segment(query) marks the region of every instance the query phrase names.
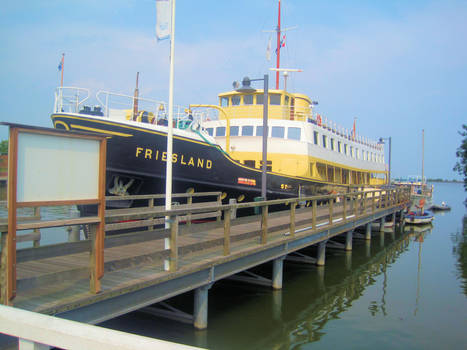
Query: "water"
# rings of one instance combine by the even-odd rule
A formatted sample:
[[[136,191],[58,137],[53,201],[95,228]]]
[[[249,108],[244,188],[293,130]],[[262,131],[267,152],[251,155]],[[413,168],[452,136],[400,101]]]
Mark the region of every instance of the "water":
[[[433,226],[423,233],[417,232],[374,234],[370,245],[355,239],[352,253],[327,250],[325,268],[320,268],[285,262],[283,290],[273,291],[267,288],[226,281],[217,282],[209,291],[209,305],[208,330],[196,331],[192,326],[136,312],[105,322],[103,326],[181,343],[215,349],[368,349],[372,348],[385,349],[463,349],[467,347],[467,221],[463,224],[466,209],[462,203],[466,196],[461,184],[436,183],[435,188],[435,203],[446,201],[452,208],[451,212],[437,213]],[[187,312],[192,312],[192,293],[172,299],[170,303]],[[266,265],[260,269],[263,274],[270,274],[270,266]]]

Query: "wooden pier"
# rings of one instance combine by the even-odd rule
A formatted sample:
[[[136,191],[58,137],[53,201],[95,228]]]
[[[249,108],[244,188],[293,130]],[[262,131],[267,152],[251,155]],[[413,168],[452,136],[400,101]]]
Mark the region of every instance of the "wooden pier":
[[[249,275],[243,280],[266,284],[278,290],[282,287],[283,261],[287,258],[308,263],[325,264],[325,248],[330,239],[342,235],[345,239],[344,249],[351,250],[354,229],[363,225],[366,229],[364,238],[371,239],[371,223],[377,221],[382,226],[386,217],[396,218],[408,203],[409,195],[405,188],[353,192],[345,194],[223,205],[219,203],[219,193],[209,193],[215,200],[202,203],[193,203],[191,199],[169,211],[154,205],[155,196],[144,196],[148,203],[146,207],[127,209],[106,210],[106,232],[131,228],[131,233],[107,235],[103,246],[93,244],[92,223],[89,239],[59,244],[16,250],[16,297],[6,301],[5,282],[8,250],[1,250],[2,303],[27,310],[93,324],[157,303],[174,296],[194,290],[194,315],[182,315],[198,329],[207,328],[208,291],[213,283],[267,262],[273,261],[272,278]],[[35,229],[53,226],[78,225],[81,218],[48,222],[35,218],[18,222],[18,229]],[[92,281],[92,271],[96,270],[95,248],[104,256],[103,275],[100,279],[100,290],[96,293]],[[299,251],[313,245],[318,245],[318,254],[314,257],[306,256]],[[257,207],[260,214],[235,218],[234,212],[252,211]],[[2,243],[7,240],[8,228],[6,223],[1,225]],[[199,224],[191,224],[191,220],[210,217],[211,221]],[[160,224],[170,221],[170,228],[166,229]],[[276,211],[269,210],[278,206],[286,210]],[[188,198],[193,198],[194,194],[184,194]],[[118,197],[119,200],[136,198]]]

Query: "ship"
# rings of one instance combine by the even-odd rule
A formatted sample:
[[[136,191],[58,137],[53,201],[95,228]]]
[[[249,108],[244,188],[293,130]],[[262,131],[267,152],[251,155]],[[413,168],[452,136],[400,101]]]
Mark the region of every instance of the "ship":
[[[51,117],[55,128],[103,134],[107,136],[106,195],[128,195],[162,193],[166,192],[166,165],[172,163],[172,186],[167,192],[201,192],[222,191],[222,200],[251,201],[261,199],[292,198],[315,195],[344,193],[356,188],[379,186],[388,182],[383,146],[376,141],[357,135],[354,121],[352,129],[346,129],[315,112],[316,101],[304,94],[291,92],[279,87],[279,71],[289,72],[279,67],[281,43],[280,6],[279,2],[277,41],[276,87],[272,89],[265,85],[262,90],[251,87],[252,79],[245,77],[241,84],[234,81],[233,90],[218,94],[218,105],[194,104],[186,108],[175,106],[170,112],[168,103],[139,97],[138,76],[134,95],[123,95],[99,90],[94,96],[88,89],[62,86],[56,89],[54,111]],[[167,144],[169,131],[173,129],[172,152]],[[169,126],[169,113],[173,116],[173,124]],[[132,203],[114,201],[123,206]],[[267,74],[262,81],[268,80]]]

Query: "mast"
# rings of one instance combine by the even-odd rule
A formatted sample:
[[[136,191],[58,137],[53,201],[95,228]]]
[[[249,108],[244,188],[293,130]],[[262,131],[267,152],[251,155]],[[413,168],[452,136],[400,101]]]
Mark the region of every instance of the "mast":
[[[134,93],[133,108],[133,118],[135,121],[138,113],[138,103],[139,91],[138,87],[139,83],[139,72],[137,72],[136,79],[136,85]]]
[[[276,60],[276,69],[280,69],[280,53],[281,45],[280,41],[281,31],[281,0],[279,0],[278,3],[278,16],[277,35],[277,39]],[[280,89],[279,88],[279,70],[277,70],[276,73],[276,90]]]
[[[424,129],[422,129],[422,186],[425,183],[424,178]]]

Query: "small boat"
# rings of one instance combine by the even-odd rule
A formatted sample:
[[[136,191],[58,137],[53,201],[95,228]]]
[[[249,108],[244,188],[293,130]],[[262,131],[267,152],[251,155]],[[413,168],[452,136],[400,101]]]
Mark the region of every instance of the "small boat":
[[[441,205],[433,204],[430,209],[434,211],[444,211],[451,210],[451,207],[444,202],[442,202]]]
[[[406,224],[427,224],[432,222],[434,218],[433,214],[429,211],[427,210],[423,210],[425,211],[420,211],[416,212],[410,211],[409,212],[405,214],[405,216],[404,220]]]

